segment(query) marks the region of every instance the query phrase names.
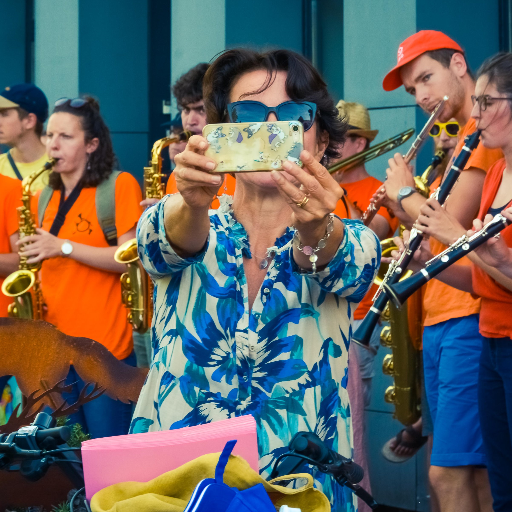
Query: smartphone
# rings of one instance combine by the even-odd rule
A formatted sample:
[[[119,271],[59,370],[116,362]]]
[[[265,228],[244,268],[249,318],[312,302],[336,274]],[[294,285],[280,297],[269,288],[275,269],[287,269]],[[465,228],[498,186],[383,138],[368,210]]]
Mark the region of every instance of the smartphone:
[[[209,147],[205,154],[216,162],[217,166],[214,172],[228,173],[269,171],[282,169],[282,164],[286,159],[302,167],[299,157],[303,147],[304,130],[302,123],[295,121],[276,121],[274,122],[209,124],[203,128],[203,135],[209,143]]]

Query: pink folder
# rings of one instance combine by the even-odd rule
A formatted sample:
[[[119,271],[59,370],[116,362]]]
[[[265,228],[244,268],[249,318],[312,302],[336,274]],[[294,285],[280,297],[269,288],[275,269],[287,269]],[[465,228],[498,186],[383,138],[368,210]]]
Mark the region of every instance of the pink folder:
[[[258,472],[258,453],[256,423],[253,417],[248,415],[192,427],[177,429],[95,439],[83,442],[81,450],[83,462],[86,496],[89,501],[99,490],[116,483],[131,481],[145,482],[203,455],[222,451],[226,442],[233,439],[238,440],[232,454],[242,456],[254,470]]]

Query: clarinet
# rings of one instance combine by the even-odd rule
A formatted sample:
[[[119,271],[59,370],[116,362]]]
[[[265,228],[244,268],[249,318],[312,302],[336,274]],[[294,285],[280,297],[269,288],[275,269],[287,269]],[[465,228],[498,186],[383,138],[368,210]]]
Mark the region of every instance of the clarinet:
[[[455,242],[444,251],[430,260],[426,262],[425,267],[412,276],[398,283],[392,284],[386,283],[383,288],[385,293],[396,307],[400,307],[413,293],[430,280],[460,259],[477,248],[491,238],[497,236],[504,229],[512,223],[501,214],[497,214],[492,221],[470,237],[464,235]]]
[[[386,284],[392,285],[398,282],[412,260],[415,252],[420,246],[423,239],[423,233],[415,227],[411,231],[410,238],[405,250],[398,261],[394,261],[390,264],[387,272],[382,282],[373,299],[373,304],[359,327],[353,335],[353,341],[368,348],[372,333],[376,325],[388,302],[389,298],[386,294],[382,292]],[[480,131],[478,130],[465,138],[465,144],[451,166],[450,170],[440,186],[436,191],[433,197],[437,199],[442,206],[451,192],[474,149],[478,146],[480,139]]]

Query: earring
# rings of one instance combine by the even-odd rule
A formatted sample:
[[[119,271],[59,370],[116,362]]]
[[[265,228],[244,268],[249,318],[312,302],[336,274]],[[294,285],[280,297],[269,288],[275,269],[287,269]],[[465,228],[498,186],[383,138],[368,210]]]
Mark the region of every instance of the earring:
[[[88,157],[86,169],[88,172],[91,168],[90,161],[90,155],[89,153]]]

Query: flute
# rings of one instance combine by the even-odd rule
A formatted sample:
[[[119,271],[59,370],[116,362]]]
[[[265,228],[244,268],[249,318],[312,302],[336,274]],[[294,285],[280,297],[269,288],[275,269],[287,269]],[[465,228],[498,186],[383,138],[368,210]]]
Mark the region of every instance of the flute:
[[[405,250],[398,261],[394,261],[390,264],[387,272],[373,299],[373,304],[363,320],[361,324],[354,334],[352,339],[357,343],[362,345],[368,347],[372,333],[377,323],[389,300],[388,296],[382,292],[384,285],[389,283],[391,285],[399,281],[421,243],[423,239],[423,235],[421,231],[414,227],[411,231],[410,238]],[[465,138],[465,143],[463,147],[452,165],[448,174],[433,196],[442,206],[450,194],[453,187],[458,180],[461,172],[464,168],[473,150],[478,146],[480,139],[480,131],[478,130],[472,134]]]
[[[404,158],[405,163],[408,164],[413,160],[422,146],[428,138],[431,129],[441,114],[448,99],[448,96],[444,96],[440,103],[435,108],[427,122],[414,141]],[[380,205],[370,201],[370,204],[364,213],[361,219],[365,226],[369,225],[375,216],[380,206]],[[379,191],[383,193],[385,189],[383,185]]]
[[[389,298],[395,306],[400,307],[415,291],[466,255],[474,250],[491,238],[496,236],[504,229],[512,223],[501,214],[497,214],[492,221],[474,234],[470,236],[464,235],[455,242],[444,251],[430,260],[426,262],[425,267],[415,274],[408,278],[398,283],[392,284],[387,283],[383,286],[384,292]]]

